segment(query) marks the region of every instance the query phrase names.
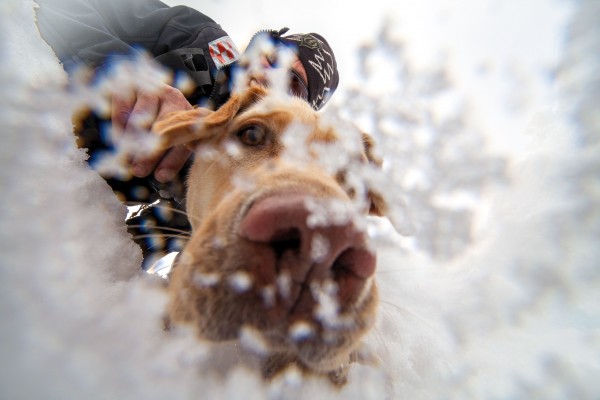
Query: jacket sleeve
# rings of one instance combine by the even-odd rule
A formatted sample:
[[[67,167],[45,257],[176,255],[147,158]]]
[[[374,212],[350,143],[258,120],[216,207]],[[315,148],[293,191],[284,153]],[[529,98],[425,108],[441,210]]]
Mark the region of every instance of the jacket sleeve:
[[[185,71],[199,86],[212,84],[217,70],[235,60],[239,53],[224,30],[217,23],[207,16],[191,8],[183,6],[170,7],[158,0],[37,0],[39,7],[37,12],[38,26],[40,33],[53,49],[68,71],[81,64],[95,68],[101,67],[113,57],[129,56],[141,51],[146,51],[164,65],[173,69]],[[212,44],[221,42],[233,46],[229,59],[223,60],[211,50]]]

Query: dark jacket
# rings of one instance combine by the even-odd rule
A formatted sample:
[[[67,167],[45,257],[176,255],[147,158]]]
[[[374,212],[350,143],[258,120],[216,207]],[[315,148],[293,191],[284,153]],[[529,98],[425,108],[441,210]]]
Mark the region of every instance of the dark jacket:
[[[218,69],[233,61],[240,54],[224,30],[211,18],[191,8],[183,6],[170,7],[158,0],[37,0],[39,7],[37,13],[38,27],[42,37],[53,49],[68,72],[72,71],[79,65],[84,65],[94,68],[102,67],[116,57],[130,56],[144,50],[162,64],[174,70],[186,72],[197,85],[200,91],[195,93],[192,100],[196,101],[209,95]],[[219,40],[234,47],[227,53],[214,55],[214,50],[218,48]]]

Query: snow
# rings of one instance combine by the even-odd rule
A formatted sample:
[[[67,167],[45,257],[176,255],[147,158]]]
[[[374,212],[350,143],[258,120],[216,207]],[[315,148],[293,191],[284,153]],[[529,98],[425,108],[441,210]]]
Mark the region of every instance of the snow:
[[[303,379],[294,369],[269,385],[261,381],[250,353],[263,351],[259,336],[245,331],[242,345],[200,343],[189,329],[179,328],[166,335],[161,324],[166,300],[160,279],[139,272],[141,252],[129,239],[122,221],[127,213],[98,175],[88,167],[71,134],[71,113],[79,101],[66,90],[66,75],[35,29],[32,0],[4,0],[1,4],[0,123],[3,134],[1,184],[3,191],[0,286],[0,393],[2,398],[218,398],[235,399],[332,398],[357,399],[406,398],[598,398],[600,394],[600,245],[600,183],[597,57],[600,9],[597,3],[538,0],[527,2],[475,1],[365,2],[327,3],[307,2],[294,10],[293,22],[284,2],[203,2],[206,13],[222,23],[239,46],[257,29],[283,25],[324,33],[336,51],[342,72],[341,88],[325,111],[351,119],[376,138],[385,161],[387,196],[405,204],[416,230],[413,236],[401,237],[384,223],[372,233],[380,247],[377,276],[382,303],[377,329],[367,338],[366,364],[350,367],[348,384],[338,391],[319,380]],[[290,334],[301,336],[310,333],[301,326]]]

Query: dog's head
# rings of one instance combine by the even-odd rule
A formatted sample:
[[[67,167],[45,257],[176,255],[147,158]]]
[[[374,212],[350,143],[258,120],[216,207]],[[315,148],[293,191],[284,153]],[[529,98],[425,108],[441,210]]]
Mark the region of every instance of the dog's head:
[[[375,257],[357,217],[369,214],[382,215],[385,207],[381,197],[356,182],[356,174],[350,174],[350,165],[375,166],[371,138],[356,131],[343,136],[300,99],[274,96],[261,87],[253,86],[235,95],[217,111],[198,109],[173,114],[152,128],[160,135],[164,147],[185,144],[194,148],[197,154],[189,176],[186,204],[193,232],[171,276],[170,289],[172,297],[169,316],[175,321],[189,321],[198,327],[201,336],[211,340],[226,340],[249,334],[259,338],[274,362],[266,363],[267,375],[279,368],[282,360],[293,361],[310,370],[329,373],[348,363],[361,338],[373,324],[378,300],[374,281]]]

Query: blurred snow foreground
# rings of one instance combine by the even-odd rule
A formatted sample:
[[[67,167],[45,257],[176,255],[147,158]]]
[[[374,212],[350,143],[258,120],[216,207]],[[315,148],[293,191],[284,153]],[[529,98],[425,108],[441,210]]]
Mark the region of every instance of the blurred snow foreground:
[[[557,57],[535,59],[537,47],[505,54],[500,42],[491,57],[478,60],[477,68],[456,69],[462,52],[457,48],[432,62],[424,63],[410,50],[419,45],[418,35],[401,34],[384,25],[379,36],[358,50],[363,87],[339,93],[325,112],[353,120],[376,138],[385,161],[388,198],[404,200],[415,231],[411,237],[399,237],[383,224],[372,232],[379,247],[378,279],[382,300],[377,328],[365,341],[378,366],[352,366],[348,384],[339,391],[316,379],[304,379],[292,372],[269,384],[262,383],[245,348],[251,340],[217,346],[197,341],[192,331],[180,330],[168,335],[161,330],[161,318],[166,299],[158,280],[139,272],[140,251],[131,241],[122,222],[126,212],[101,178],[85,163],[85,153],[77,149],[71,132],[71,110],[94,93],[66,91],[66,74],[36,31],[32,1],[7,0],[0,4],[2,37],[0,57],[3,196],[0,283],[0,306],[2,310],[0,398],[252,398],[259,399],[318,398],[372,399],[397,398],[598,398],[600,394],[600,245],[600,122],[596,105],[600,99],[597,50],[600,43],[600,7],[594,1],[572,4],[537,1],[539,9],[557,12],[550,33],[561,38]],[[535,10],[489,2],[506,27],[516,31],[540,20]],[[502,131],[515,143],[511,151],[492,145]],[[458,13],[448,12],[447,30]],[[523,46],[532,43],[531,37],[521,37]],[[513,13],[532,18],[512,19]]]

